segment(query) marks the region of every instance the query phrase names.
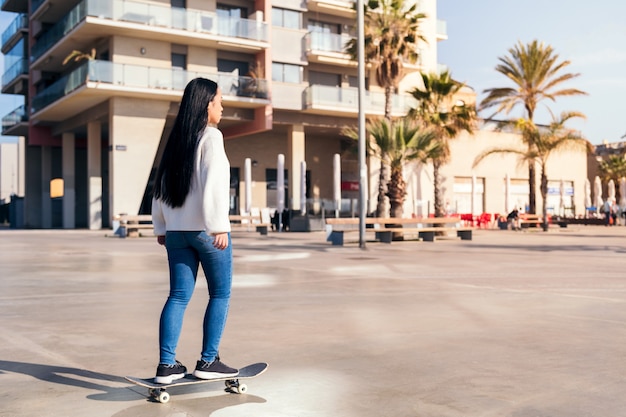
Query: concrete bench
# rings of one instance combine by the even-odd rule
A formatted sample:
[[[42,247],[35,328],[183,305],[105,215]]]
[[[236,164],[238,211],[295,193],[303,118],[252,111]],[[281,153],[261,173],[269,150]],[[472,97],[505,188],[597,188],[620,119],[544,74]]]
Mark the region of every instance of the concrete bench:
[[[152,215],[129,215],[123,214],[118,216],[114,220],[119,221],[119,231],[120,237],[138,237],[142,235],[140,231],[143,230],[149,230],[153,231],[154,227],[152,221]]]
[[[420,240],[434,243],[436,236],[453,232],[462,240],[472,240],[472,228],[464,227],[460,227],[460,220],[456,218],[427,218],[423,219],[389,218],[366,218],[365,223],[366,227],[364,231],[368,234],[374,233],[377,241],[384,243],[390,243],[394,240],[394,235],[403,234],[416,234]],[[340,246],[344,244],[344,234],[349,233],[358,232],[359,218],[330,218],[326,220],[327,241],[331,242],[333,245]]]
[[[254,230],[262,235],[267,235],[271,224],[267,223],[263,223],[260,216],[246,215],[229,215],[230,224],[232,229],[241,229],[245,228],[247,231],[251,231],[254,227]]]
[[[540,216],[532,214],[521,214],[519,220],[518,219],[519,227],[522,228],[537,227],[541,227],[543,223],[543,219]]]

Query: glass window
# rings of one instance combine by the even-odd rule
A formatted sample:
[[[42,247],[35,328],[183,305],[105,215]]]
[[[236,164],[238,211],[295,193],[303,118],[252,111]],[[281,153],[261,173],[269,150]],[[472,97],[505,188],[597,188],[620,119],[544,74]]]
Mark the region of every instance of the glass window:
[[[341,87],[341,75],[332,73],[328,73],[315,71],[309,71],[309,85],[321,85],[337,87]]]
[[[171,59],[172,67],[184,70],[187,68],[187,64],[186,55],[182,54],[174,53],[171,54]]]
[[[288,28],[295,29],[301,29],[301,13],[296,11],[286,9],[278,8],[272,8],[272,25],[275,26]]]
[[[278,82],[297,83],[301,83],[302,77],[302,70],[301,66],[290,64],[286,64],[274,62],[272,65],[272,80]]]
[[[340,34],[340,25],[313,20],[309,20],[308,25],[308,29],[310,32],[323,33],[327,33]]]
[[[222,4],[217,4],[217,11],[216,11],[218,18],[242,19],[247,19],[247,9],[239,7]]]

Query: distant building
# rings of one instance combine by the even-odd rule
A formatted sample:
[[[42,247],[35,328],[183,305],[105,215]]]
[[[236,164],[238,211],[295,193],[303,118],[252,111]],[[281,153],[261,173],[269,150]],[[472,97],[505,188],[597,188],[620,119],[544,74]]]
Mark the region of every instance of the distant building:
[[[21,171],[19,144],[17,143],[0,143],[0,204],[6,204],[10,202],[12,196],[23,196],[23,174]]]
[[[23,95],[26,103],[3,117],[3,134],[26,137],[25,225],[30,228],[108,228],[116,214],[149,212],[153,176],[176,114],[183,89],[189,80],[199,76],[216,79],[224,94],[223,130],[231,166],[231,211],[236,214],[244,208],[244,159],[252,158],[252,207],[276,207],[277,154],[284,154],[287,207],[300,210],[303,183],[309,212],[317,213],[332,202],[332,155],[342,154],[342,212],[353,212],[359,175],[356,157],[347,152],[341,128],[357,123],[357,65],[342,51],[347,40],[354,36],[354,0],[198,1],[173,0],[165,2],[133,0],[4,0],[1,9],[17,15],[2,35],[2,52],[6,58],[1,93]],[[491,131],[488,126],[471,138],[464,135],[453,143],[452,162],[443,168],[445,197],[452,211],[504,213],[512,205],[524,205],[528,198],[527,171],[511,156],[495,158],[472,170],[473,159],[481,150],[499,143],[519,143],[519,135]],[[419,83],[419,73],[438,71],[437,42],[447,39],[446,23],[437,17],[437,0],[422,0],[419,7],[427,16],[421,27],[427,42],[420,46],[418,63],[405,65],[406,75],[394,99],[393,115],[402,116],[411,104],[405,92]],[[569,213],[583,213],[582,186],[587,175],[585,155],[565,154],[550,161],[551,191],[556,183],[566,182]],[[427,215],[433,210],[432,168],[413,165],[404,171],[409,184],[405,215]],[[365,109],[368,118],[383,115],[384,93],[368,69]],[[376,163],[369,166],[369,211],[375,207],[378,175]],[[62,196],[51,196],[51,183],[63,185]],[[73,51],[81,52],[78,60],[63,62]],[[300,162],[306,161],[306,178],[302,181]],[[513,197],[505,199],[506,178]],[[547,202],[553,208],[556,196]],[[471,101],[474,93],[467,89]]]

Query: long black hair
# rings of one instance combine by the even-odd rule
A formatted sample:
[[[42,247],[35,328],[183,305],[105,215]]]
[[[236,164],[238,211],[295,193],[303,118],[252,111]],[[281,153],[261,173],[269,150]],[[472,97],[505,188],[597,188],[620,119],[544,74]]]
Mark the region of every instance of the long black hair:
[[[197,147],[202,134],[208,124],[208,105],[216,95],[218,86],[216,82],[205,78],[197,78],[190,81],[185,88],[178,113],[163,154],[157,173],[154,188],[154,197],[161,200],[168,205],[175,208],[183,205],[191,187],[191,183],[196,157]]]

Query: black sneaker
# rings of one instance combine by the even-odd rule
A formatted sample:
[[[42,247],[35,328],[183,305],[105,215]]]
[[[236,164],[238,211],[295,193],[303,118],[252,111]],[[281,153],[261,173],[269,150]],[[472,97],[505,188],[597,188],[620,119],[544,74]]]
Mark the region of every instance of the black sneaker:
[[[159,364],[157,368],[157,374],[156,372],[155,382],[161,384],[170,384],[175,380],[183,378],[187,372],[187,368],[183,364],[177,360],[176,364],[172,365],[168,364]]]
[[[209,379],[227,377],[233,377],[238,375],[239,371],[226,365],[220,361],[218,356],[213,362],[209,362],[202,360],[197,361],[197,365],[193,373],[196,378],[203,379]]]

